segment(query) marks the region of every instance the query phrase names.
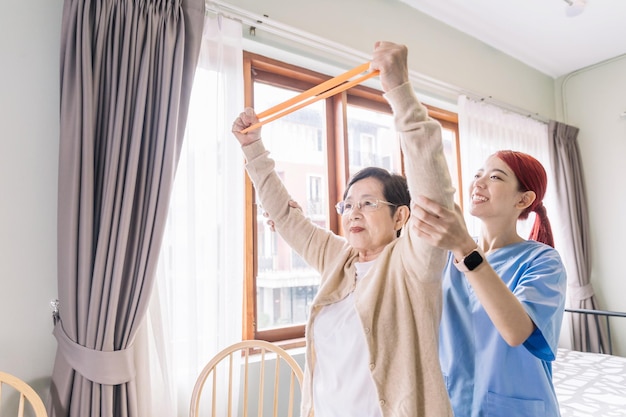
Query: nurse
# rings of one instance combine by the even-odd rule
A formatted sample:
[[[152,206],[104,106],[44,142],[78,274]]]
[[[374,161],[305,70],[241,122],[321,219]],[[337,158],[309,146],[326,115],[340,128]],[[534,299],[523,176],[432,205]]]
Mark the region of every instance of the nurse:
[[[454,212],[424,197],[416,198],[412,213],[418,234],[434,245],[449,250],[448,262],[444,270],[443,291],[443,314],[440,329],[440,362],[453,408],[455,417],[479,417],[494,416],[521,417],[560,416],[559,408],[552,380],[552,362],[555,358],[565,302],[566,274],[561,258],[555,249],[550,225],[543,202],[547,184],[546,171],[536,159],[524,153],[512,151],[499,151],[488,158],[471,183],[469,209],[470,214],[481,220],[481,232],[477,240],[470,236],[459,208]],[[526,240],[517,233],[517,221],[527,218],[532,211],[536,215],[530,238]]]

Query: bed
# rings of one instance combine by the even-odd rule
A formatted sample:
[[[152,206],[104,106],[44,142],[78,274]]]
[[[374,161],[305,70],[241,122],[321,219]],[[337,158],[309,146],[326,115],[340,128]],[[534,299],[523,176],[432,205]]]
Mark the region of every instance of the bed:
[[[563,348],[559,348],[556,359],[553,364],[553,380],[561,411],[561,417],[626,417],[626,358],[609,354],[582,352]],[[592,314],[607,317],[626,317],[625,313],[608,312],[599,310],[569,310],[569,312],[584,314]]]

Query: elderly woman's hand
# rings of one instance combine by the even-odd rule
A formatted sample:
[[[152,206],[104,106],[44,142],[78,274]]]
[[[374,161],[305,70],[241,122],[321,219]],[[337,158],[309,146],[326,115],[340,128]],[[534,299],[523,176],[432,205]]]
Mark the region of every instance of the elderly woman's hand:
[[[246,133],[241,133],[241,131],[253,124],[258,122],[259,120],[253,108],[248,107],[234,120],[232,127],[232,132],[235,136],[242,146],[248,145],[261,139],[261,128],[254,129]]]
[[[372,60],[370,66],[370,70],[380,70],[379,74],[382,90],[386,92],[404,83],[409,81],[407,58],[408,56],[408,48],[404,45],[397,44],[390,42],[380,41],[375,44]]]

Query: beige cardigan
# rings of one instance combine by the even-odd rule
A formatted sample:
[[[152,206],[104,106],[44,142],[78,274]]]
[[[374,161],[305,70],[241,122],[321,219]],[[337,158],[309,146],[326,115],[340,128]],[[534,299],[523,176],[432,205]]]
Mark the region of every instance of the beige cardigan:
[[[355,264],[359,256],[344,238],[314,224],[297,209],[289,208],[290,196],[274,170],[274,163],[260,140],[243,148],[247,161],[247,171],[255,186],[264,209],[274,221],[278,232],[311,266],[321,273],[321,286],[313,303],[307,326],[305,376],[302,391],[302,416],[312,417],[312,371],[315,367],[313,323],[322,307],[340,300],[355,291],[356,304],[368,345],[371,359],[370,367],[384,417],[453,416],[438,359],[438,332],[442,306],[441,285],[442,272],[446,259],[445,251],[430,246],[413,234],[410,222],[398,239],[388,245],[355,290]],[[388,92],[385,96],[394,111],[396,130],[400,135],[408,184],[412,196],[424,195],[449,207],[453,207],[453,189],[443,151],[440,124],[428,117],[426,108],[418,101],[410,84],[406,83]]]

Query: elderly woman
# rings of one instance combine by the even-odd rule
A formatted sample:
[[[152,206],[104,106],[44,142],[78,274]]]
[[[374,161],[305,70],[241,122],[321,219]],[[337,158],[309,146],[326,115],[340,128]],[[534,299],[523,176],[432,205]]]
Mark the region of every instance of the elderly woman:
[[[302,416],[328,417],[421,416],[444,417],[453,415],[438,360],[438,332],[441,314],[441,278],[447,252],[430,245],[416,234],[414,227],[405,227],[412,222],[409,206],[411,196],[423,195],[443,206],[452,209],[454,192],[443,152],[440,124],[428,117],[426,109],[417,99],[408,79],[407,50],[405,46],[387,42],[376,42],[370,69],[379,70],[382,89],[393,110],[396,130],[400,137],[407,179],[378,168],[365,168],[352,178],[337,209],[341,215],[345,237],[339,236],[314,224],[290,204],[290,196],[274,170],[274,163],[263,146],[259,129],[244,134],[240,132],[258,120],[253,110],[248,108],[235,120],[232,130],[241,145],[247,161],[246,168],[256,188],[263,206],[273,221],[277,231],[321,276],[320,288],[311,308],[306,333],[306,362],[302,396]]]

